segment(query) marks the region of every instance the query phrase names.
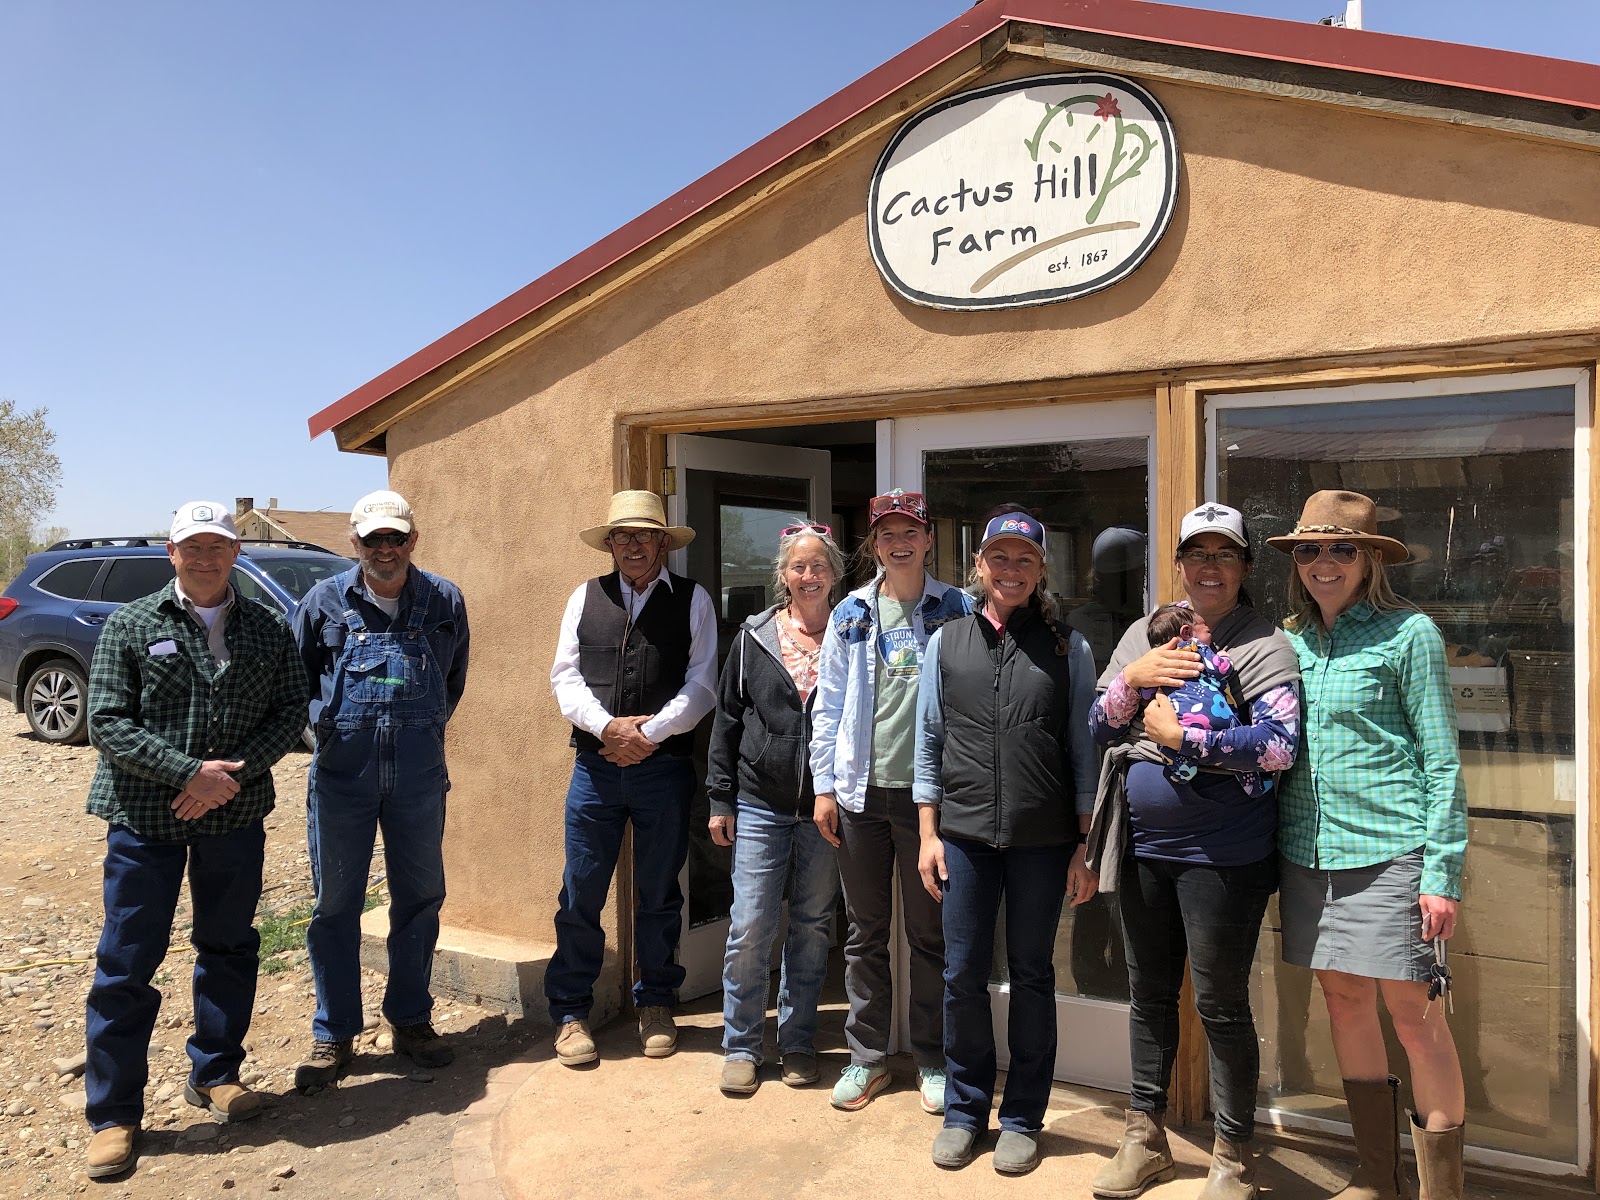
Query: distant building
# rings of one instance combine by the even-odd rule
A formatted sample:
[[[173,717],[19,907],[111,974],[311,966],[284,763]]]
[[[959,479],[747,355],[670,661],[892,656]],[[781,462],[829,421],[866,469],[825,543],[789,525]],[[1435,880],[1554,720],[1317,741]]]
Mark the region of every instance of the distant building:
[[[256,508],[253,496],[236,498],[235,521],[241,538],[251,540],[308,542],[339,554],[349,554],[349,513],[342,510],[303,511],[278,508],[276,498],[271,499],[265,508]]]

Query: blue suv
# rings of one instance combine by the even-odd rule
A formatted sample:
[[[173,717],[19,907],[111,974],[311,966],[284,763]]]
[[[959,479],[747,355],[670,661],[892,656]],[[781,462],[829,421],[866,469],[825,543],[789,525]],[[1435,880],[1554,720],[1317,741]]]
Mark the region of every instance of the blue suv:
[[[175,574],[160,538],[102,538],[64,540],[28,557],[20,574],[0,594],[0,701],[10,701],[18,712],[24,712],[35,736],[52,743],[73,743],[87,740],[87,670],[105,618],[123,604],[161,589]],[[310,543],[245,541],[231,577],[237,595],[267,603],[289,617],[314,583],[350,568],[352,560]]]

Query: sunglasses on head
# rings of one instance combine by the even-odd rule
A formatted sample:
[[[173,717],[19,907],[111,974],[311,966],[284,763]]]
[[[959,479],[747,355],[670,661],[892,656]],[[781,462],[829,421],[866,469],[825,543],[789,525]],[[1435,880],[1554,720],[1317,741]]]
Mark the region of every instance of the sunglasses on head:
[[[785,527],[780,532],[780,538],[784,538],[799,534],[811,533],[831,537],[833,531],[829,525],[812,522],[806,522]]]
[[[362,545],[368,548],[399,548],[405,546],[409,540],[411,534],[384,530],[386,531],[375,531],[359,538]]]
[[[925,498],[921,492],[893,492],[885,495],[873,497],[869,506],[869,523],[873,523],[889,515],[897,513],[908,516],[923,524],[927,524],[927,512]]]
[[[1356,562],[1362,552],[1359,546],[1348,542],[1324,543],[1320,542],[1306,542],[1295,545],[1291,552],[1294,561],[1301,565],[1312,565],[1325,553],[1335,564],[1348,566]]]

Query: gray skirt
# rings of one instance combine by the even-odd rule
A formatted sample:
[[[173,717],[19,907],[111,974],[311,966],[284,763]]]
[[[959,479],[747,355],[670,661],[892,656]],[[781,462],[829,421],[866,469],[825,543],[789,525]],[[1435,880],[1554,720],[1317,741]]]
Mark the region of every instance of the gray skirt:
[[[1423,854],[1421,848],[1374,866],[1330,871],[1302,866],[1282,859],[1279,900],[1282,926],[1282,957],[1286,963],[1318,970],[1336,971],[1369,978],[1427,982],[1434,954],[1431,944],[1422,940],[1419,901]]]

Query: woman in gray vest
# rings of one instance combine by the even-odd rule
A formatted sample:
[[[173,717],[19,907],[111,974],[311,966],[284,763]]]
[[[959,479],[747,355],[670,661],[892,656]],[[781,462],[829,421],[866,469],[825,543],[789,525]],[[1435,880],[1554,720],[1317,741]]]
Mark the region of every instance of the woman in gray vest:
[[[839,887],[836,853],[815,826],[808,751],[822,637],[845,566],[827,525],[806,524],[784,529],[779,540],[773,583],[777,604],[745,621],[731,646],[721,674],[718,701],[708,754],[709,831],[715,844],[733,847],[731,880],[734,892],[723,972],[725,1056],[719,1086],[726,1094],[748,1094],[757,1091],[772,954],[788,890],[788,932],[784,942],[778,1002],[777,1042],[783,1083],[803,1087],[819,1078],[814,1042],[819,998],[826,971],[830,933]]]
[[[960,1168],[970,1162],[989,1121],[997,1068],[988,985],[1002,898],[1008,902],[1005,942],[1009,985],[1008,1044],[1010,1057],[993,1167],[1002,1174],[1023,1174],[1035,1168],[1056,1055],[1054,946],[1064,895],[1076,906],[1093,897],[1098,883],[1085,865],[1081,839],[1092,809],[1096,764],[1087,721],[1094,694],[1094,661],[1085,638],[1057,622],[1054,600],[1045,593],[1045,527],[1024,511],[1008,511],[989,520],[968,583],[980,606],[972,615],[939,629],[928,645],[919,690],[914,796],[920,812],[920,875],[928,894],[941,903],[945,949],[943,1046],[947,1081],[944,1127],[933,1143],[932,1158],[939,1167]]]

